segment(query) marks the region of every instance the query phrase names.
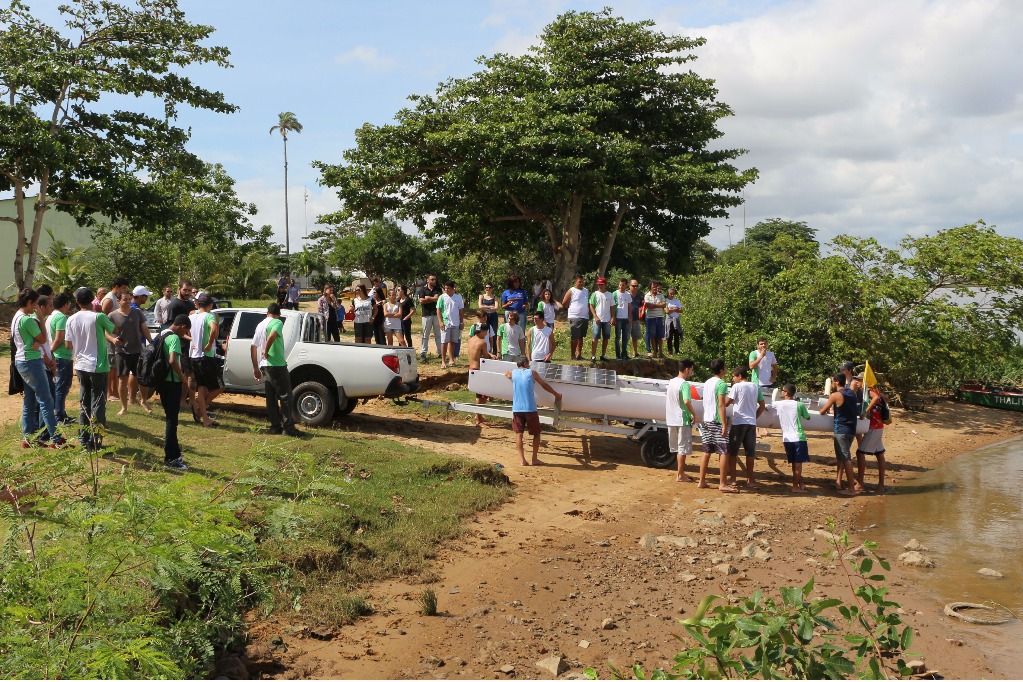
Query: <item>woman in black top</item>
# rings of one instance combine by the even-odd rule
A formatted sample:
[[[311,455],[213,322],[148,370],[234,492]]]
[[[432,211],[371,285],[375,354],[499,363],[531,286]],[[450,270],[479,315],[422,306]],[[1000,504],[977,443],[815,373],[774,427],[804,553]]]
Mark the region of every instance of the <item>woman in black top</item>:
[[[490,329],[494,331],[491,341],[492,347],[490,351],[496,355],[498,338],[496,333],[499,327],[499,316],[497,312],[497,300],[493,290],[492,284],[487,283],[485,287],[484,293],[480,294],[478,300],[478,308],[487,313],[487,323]]]
[[[386,338],[384,326],[385,321],[384,304],[386,301],[383,296],[382,289],[374,287],[373,292],[373,309],[372,326],[374,338],[374,343],[381,345],[386,345]]]
[[[397,299],[401,307],[401,315],[402,335],[404,339],[404,345],[407,347],[412,347],[412,336],[411,332],[412,324],[411,318],[415,309],[415,302],[405,289],[404,285],[396,288]]]

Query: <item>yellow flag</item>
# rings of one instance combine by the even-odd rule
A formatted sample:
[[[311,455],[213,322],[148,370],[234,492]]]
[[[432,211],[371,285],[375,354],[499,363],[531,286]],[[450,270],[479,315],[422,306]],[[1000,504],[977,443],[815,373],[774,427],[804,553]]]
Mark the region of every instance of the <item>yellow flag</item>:
[[[873,388],[877,383],[876,378],[869,364],[869,361],[867,361],[863,373],[864,379],[864,383],[867,388]]]

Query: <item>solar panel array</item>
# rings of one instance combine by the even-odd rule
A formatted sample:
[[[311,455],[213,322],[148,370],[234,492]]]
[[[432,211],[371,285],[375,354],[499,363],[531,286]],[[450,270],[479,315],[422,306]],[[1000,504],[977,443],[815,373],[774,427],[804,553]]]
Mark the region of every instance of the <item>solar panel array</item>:
[[[534,362],[531,366],[544,379],[549,382],[594,386],[610,389],[615,389],[617,382],[617,371],[591,367]]]

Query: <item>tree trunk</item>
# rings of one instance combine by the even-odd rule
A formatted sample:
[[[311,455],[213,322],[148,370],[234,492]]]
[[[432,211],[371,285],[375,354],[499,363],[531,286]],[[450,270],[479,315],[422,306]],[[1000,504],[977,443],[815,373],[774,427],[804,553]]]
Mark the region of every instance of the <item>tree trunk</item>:
[[[573,195],[563,213],[562,226],[562,235],[560,249],[555,244],[555,266],[554,283],[556,295],[560,296],[571,287],[576,274],[580,243],[580,227],[583,199],[581,195]]]
[[[619,206],[612,226],[606,238],[604,247],[597,271],[598,276],[606,276],[606,272],[615,240],[622,220],[629,207],[628,203],[623,201],[619,201]]]
[[[44,172],[40,180],[39,194],[36,201],[35,212],[29,249],[27,266],[24,273],[24,288],[30,288],[34,282],[35,270],[38,252],[39,241],[42,230],[44,216],[49,207],[46,203],[46,199],[48,191],[49,172]]]
[[[285,230],[286,235],[285,243],[289,277],[291,274],[290,247],[289,219],[288,200],[288,168],[286,143],[287,139],[285,134],[284,139],[284,180],[285,192],[284,196],[285,204]]]
[[[14,263],[14,274],[16,287],[19,293],[24,287],[24,271],[23,267],[24,261],[26,241],[25,236],[25,201],[23,185],[20,178],[15,180],[15,185],[14,189],[16,208],[16,229],[17,239]]]

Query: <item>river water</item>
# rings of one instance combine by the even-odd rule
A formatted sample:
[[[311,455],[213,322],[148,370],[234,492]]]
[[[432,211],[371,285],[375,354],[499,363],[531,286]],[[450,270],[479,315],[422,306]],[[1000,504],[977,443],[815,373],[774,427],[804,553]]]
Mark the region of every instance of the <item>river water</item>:
[[[882,504],[871,505],[864,515],[865,525],[878,524],[864,535],[879,542],[882,556],[895,560],[910,539],[916,539],[928,548],[925,553],[935,561],[936,569],[915,569],[924,593],[931,595],[938,613],[950,601],[996,602],[1023,616],[1023,441],[1016,439],[962,455],[913,479],[886,498]],[[1017,620],[1002,626],[964,625],[964,635],[984,648],[998,672],[1009,678],[1018,678],[1023,672],[1023,622]],[[1002,572],[1004,579],[987,578],[978,574],[978,570],[986,567]]]

